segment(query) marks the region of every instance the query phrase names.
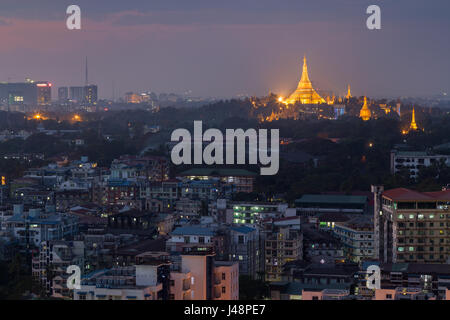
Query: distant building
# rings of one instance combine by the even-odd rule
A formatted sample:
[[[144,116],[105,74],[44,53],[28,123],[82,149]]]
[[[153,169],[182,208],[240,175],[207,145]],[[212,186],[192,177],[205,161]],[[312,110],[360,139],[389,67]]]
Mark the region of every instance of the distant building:
[[[367,213],[368,205],[368,201],[367,196],[347,195],[341,195],[321,194],[317,195],[307,194],[294,201],[299,215],[304,216],[314,216],[325,213],[338,213],[348,215],[358,215]]]
[[[224,199],[218,199],[216,203],[211,208],[211,214],[216,217],[218,222],[240,225],[256,225],[268,218],[279,218],[286,212],[288,205],[287,203],[266,202],[260,202],[228,201]]]
[[[78,86],[73,86],[69,88],[69,99],[73,101],[75,101],[79,103],[82,103],[84,100],[85,95],[84,94],[84,87]]]
[[[66,102],[69,98],[69,91],[68,87],[59,87],[58,90],[58,101],[61,102]]]
[[[91,105],[93,105],[97,103],[98,97],[98,87],[95,85],[88,85],[84,86],[75,86],[69,87],[68,92],[69,90],[69,99],[75,102],[80,103]],[[58,88],[60,89],[65,91],[67,89]]]
[[[192,180],[209,180],[213,178],[220,178],[221,183],[227,186],[231,186],[233,192],[243,192],[248,193],[253,192],[253,187],[256,173],[241,169],[220,169],[198,168],[194,168],[181,173],[180,176],[185,177]]]
[[[406,170],[409,174],[409,178],[417,179],[420,169],[442,162],[448,166],[450,166],[450,155],[442,155],[429,151],[406,151],[392,150],[390,157],[390,163],[391,173],[393,174]]]
[[[4,104],[13,105],[21,104],[28,105],[45,105],[51,103],[51,91],[52,83],[45,81],[36,81],[28,80],[27,82],[21,83],[0,83],[0,103]]]
[[[84,102],[89,105],[94,105],[97,103],[98,97],[98,87],[95,85],[89,85],[84,87]]]

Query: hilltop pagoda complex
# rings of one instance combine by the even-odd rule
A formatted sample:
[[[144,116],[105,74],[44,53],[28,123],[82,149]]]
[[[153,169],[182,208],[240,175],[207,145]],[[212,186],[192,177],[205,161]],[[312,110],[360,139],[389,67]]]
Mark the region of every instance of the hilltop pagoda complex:
[[[301,78],[299,82],[296,90],[291,94],[287,100],[288,104],[294,104],[298,102],[305,104],[317,104],[326,103],[325,99],[322,98],[314,89],[308,75],[308,70],[307,68],[306,55],[303,60],[303,70]]]

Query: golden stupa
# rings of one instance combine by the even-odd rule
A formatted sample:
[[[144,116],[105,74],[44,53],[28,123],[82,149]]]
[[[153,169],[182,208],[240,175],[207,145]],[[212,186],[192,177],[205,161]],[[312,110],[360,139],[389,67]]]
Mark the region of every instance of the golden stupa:
[[[348,85],[348,90],[346,98],[348,99],[352,98],[350,85]]]
[[[287,100],[288,103],[293,104],[297,102],[304,104],[317,104],[326,103],[326,101],[313,89],[312,84],[309,78],[308,73],[307,66],[306,57],[304,57],[303,62],[303,70],[302,74],[301,79],[298,84],[298,86],[294,93],[291,94]]]
[[[415,120],[415,110],[413,106],[412,117],[412,118],[410,126],[410,130],[418,130],[418,128],[417,124]]]
[[[364,97],[364,102],[363,106],[360,111],[360,118],[365,121],[369,120],[371,117],[371,112],[369,108],[368,109],[367,101],[367,97]]]

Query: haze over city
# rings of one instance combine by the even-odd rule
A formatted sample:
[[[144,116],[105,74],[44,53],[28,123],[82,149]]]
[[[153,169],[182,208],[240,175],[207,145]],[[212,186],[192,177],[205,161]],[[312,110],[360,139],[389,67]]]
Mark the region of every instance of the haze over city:
[[[99,85],[99,98],[111,98],[113,94],[113,81],[117,97],[131,90],[146,90],[181,93],[191,89],[193,95],[204,96],[231,97],[241,94],[262,96],[270,91],[285,95],[293,90],[300,77],[303,54],[307,55],[311,79],[316,87],[343,95],[349,83],[355,96],[416,96],[441,94],[449,91],[450,45],[444,33],[450,29],[450,2],[443,0],[435,0],[430,8],[427,1],[330,1],[250,0],[222,2],[216,1],[96,1],[76,0],[82,11],[82,29],[70,31],[65,26],[67,6],[74,1],[45,1],[3,0],[0,6],[0,29],[1,81],[22,81],[26,78],[52,81],[55,87],[84,84],[84,58],[89,57],[89,81]],[[372,31],[366,28],[366,6],[376,3],[382,7],[382,30]]]

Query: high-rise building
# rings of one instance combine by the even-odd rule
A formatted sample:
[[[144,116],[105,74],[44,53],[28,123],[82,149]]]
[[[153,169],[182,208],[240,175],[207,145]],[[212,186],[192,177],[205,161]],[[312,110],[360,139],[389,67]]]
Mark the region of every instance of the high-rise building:
[[[27,82],[19,83],[0,83],[0,103],[5,104],[14,105],[18,104],[33,105],[43,105],[51,103],[51,91],[52,83],[45,81],[39,81],[27,80]]]
[[[96,104],[98,99],[98,87],[95,85],[88,85],[86,86],[74,86],[69,88],[69,99],[75,102],[80,103],[88,104],[93,105],[91,104]]]
[[[52,84],[49,82],[43,81],[41,81],[36,83],[37,93],[37,104],[40,105],[47,105],[51,103],[51,94]]]
[[[95,85],[88,85],[84,87],[84,103],[91,105],[95,104],[97,103],[98,95],[97,97],[98,91],[98,87]]]
[[[67,101],[69,98],[69,91],[68,87],[59,87],[58,90],[58,101],[61,102]]]
[[[76,102],[81,103],[84,99],[84,87],[78,86],[74,86],[69,88],[69,99]]]
[[[403,188],[398,188],[376,193],[381,198],[376,202],[374,215],[375,247],[378,251],[376,254],[382,262],[405,263],[411,262],[418,263],[450,263],[450,244],[449,240],[450,232],[450,190],[433,192],[419,192]]]

